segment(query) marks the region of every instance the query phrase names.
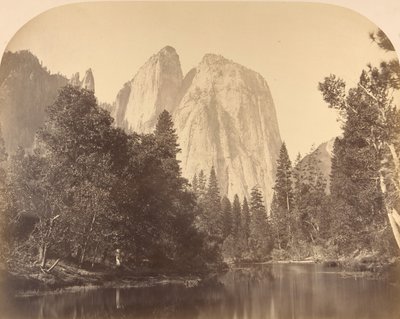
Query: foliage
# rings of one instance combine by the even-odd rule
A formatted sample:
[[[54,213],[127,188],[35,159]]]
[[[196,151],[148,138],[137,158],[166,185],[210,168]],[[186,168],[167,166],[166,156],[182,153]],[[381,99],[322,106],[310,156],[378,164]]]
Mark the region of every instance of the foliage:
[[[6,162],[8,155],[5,148],[5,144],[2,137],[1,126],[0,129],[0,269],[2,268],[1,266],[4,262],[9,251],[8,242],[7,229],[7,225],[10,223],[8,213],[8,205],[9,201],[8,197],[9,193],[7,190],[7,179]]]
[[[189,184],[181,175],[179,164],[176,158],[179,148],[171,116],[167,111],[161,112],[154,134],[140,135],[133,133],[128,135],[114,126],[110,114],[98,106],[93,92],[68,86],[61,90],[55,102],[48,109],[48,119],[37,135],[36,147],[32,153],[28,154],[21,150],[11,157],[9,173],[12,206],[8,211],[13,214],[12,240],[24,249],[24,255],[32,259],[39,255],[38,260],[44,269],[48,257],[71,258],[81,265],[98,263],[113,264],[118,250],[118,260],[133,266],[139,266],[146,260],[153,266],[179,265],[183,267],[197,267],[207,262],[215,262],[215,256],[209,257],[205,248],[204,235],[196,226],[199,209],[195,196],[189,189]],[[23,221],[27,216],[34,220],[30,228]]]
[[[399,193],[396,189],[399,184],[398,156],[399,152],[400,115],[393,102],[393,91],[399,88],[399,72],[397,59],[389,62],[382,62],[379,68],[370,66],[362,71],[357,85],[347,91],[344,81],[334,75],[327,77],[319,84],[319,88],[325,100],[331,108],[338,110],[343,122],[343,138],[335,142],[334,156],[332,166],[331,186],[332,198],[338,212],[338,217],[334,221],[333,228],[338,230],[337,240],[339,248],[354,249],[362,246],[368,249],[376,249],[376,243],[374,239],[377,233],[384,232],[387,228],[386,213],[391,214],[398,204]],[[371,36],[381,48],[390,51],[394,48],[381,30]]]

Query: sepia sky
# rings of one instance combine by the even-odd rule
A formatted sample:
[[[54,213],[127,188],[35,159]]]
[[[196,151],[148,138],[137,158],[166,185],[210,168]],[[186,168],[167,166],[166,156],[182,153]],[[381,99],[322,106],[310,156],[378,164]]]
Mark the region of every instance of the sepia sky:
[[[130,80],[151,55],[167,45],[173,46],[178,52],[184,74],[199,63],[205,53],[217,53],[260,73],[269,84],[277,112],[282,140],[286,141],[292,160],[297,152],[307,153],[311,146],[328,140],[340,133],[340,125],[336,120],[336,112],[328,109],[317,89],[318,82],[331,73],[344,78],[350,86],[356,82],[361,71],[367,63],[378,64],[381,60],[394,57],[380,50],[368,37],[368,32],[375,30],[376,26],[358,13],[333,5],[294,3],[186,2],[104,2],[67,5],[45,12],[25,25],[10,42],[7,49],[14,51],[29,48],[54,73],[59,72],[69,77],[73,73],[78,71],[82,74],[91,66],[95,78],[96,94],[100,101],[113,102],[119,90],[126,81]]]

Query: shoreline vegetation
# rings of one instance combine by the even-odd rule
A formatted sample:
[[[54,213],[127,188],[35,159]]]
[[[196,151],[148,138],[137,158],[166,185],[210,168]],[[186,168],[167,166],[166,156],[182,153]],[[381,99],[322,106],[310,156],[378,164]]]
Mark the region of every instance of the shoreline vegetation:
[[[286,264],[315,265],[320,265],[327,269],[337,269],[331,273],[338,273],[344,277],[363,278],[377,280],[385,277],[385,272],[393,267],[400,270],[400,258],[396,257],[385,260],[379,259],[371,255],[363,255],[329,260],[316,259],[311,257],[301,260],[290,259],[284,260],[251,261],[247,260],[231,261],[217,265],[210,265],[208,269],[200,269],[189,271],[181,271],[174,269],[125,269],[111,268],[90,269],[79,268],[76,264],[61,261],[53,272],[49,273],[40,272],[38,268],[23,269],[19,272],[0,272],[0,285],[9,291],[13,291],[16,297],[26,297],[66,293],[90,289],[113,288],[145,288],[164,285],[182,285],[188,288],[196,287],[232,269],[245,268],[262,265]]]

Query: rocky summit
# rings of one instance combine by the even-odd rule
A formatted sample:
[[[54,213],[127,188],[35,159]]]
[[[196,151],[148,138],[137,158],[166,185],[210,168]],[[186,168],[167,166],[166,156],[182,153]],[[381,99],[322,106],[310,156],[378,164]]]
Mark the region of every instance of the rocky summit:
[[[167,46],[151,57],[139,70],[131,81],[125,84],[118,94],[113,115],[116,120],[117,125],[133,131],[144,133],[151,132],[154,128],[159,114],[165,109],[172,113],[176,105],[176,98],[181,87],[183,77],[181,68],[179,58],[174,48]]]
[[[187,73],[183,79],[178,53],[172,47],[165,47],[151,58],[142,66],[133,79],[122,88],[117,97],[113,114],[118,125],[127,129],[143,133],[153,131],[158,116],[164,108],[172,113],[182,151],[179,156],[182,166],[183,175],[190,180],[202,170],[207,174],[213,165],[216,169],[222,193],[231,198],[237,193],[240,197],[249,197],[252,187],[259,186],[263,191],[267,202],[271,200],[277,159],[281,141],[274,103],[267,83],[261,75],[241,65],[215,54],[207,54],[198,65]]]
[[[71,85],[76,86],[95,92],[95,83],[93,73],[90,67],[85,73],[85,74],[82,80],[80,80],[80,76],[79,72],[74,73],[71,77],[69,82]]]

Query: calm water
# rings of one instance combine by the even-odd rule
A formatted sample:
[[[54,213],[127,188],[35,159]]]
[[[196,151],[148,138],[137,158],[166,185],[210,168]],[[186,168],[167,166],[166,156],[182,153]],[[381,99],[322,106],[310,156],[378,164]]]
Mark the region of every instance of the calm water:
[[[360,319],[367,318],[386,319],[400,319],[400,286],[395,282],[393,274],[387,279],[373,280],[362,278],[344,278],[339,274],[318,265],[265,265],[233,270],[208,283],[192,288],[186,288],[182,285],[171,285],[147,288],[111,289],[99,289],[37,297],[21,298],[6,301],[0,299],[0,318],[15,319],[24,318],[86,318],[90,319],[99,318],[187,318],[222,319],[226,318],[281,319],[303,318]]]

